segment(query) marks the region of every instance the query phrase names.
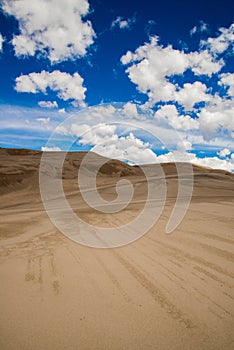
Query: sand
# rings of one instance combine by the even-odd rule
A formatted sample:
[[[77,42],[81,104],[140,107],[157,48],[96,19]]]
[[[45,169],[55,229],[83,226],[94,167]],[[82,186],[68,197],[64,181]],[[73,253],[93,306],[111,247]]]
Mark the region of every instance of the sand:
[[[164,210],[159,220],[151,230],[140,239],[124,247],[109,249],[98,249],[86,247],[71,241],[57,230],[50,221],[42,205],[38,185],[38,169],[41,152],[1,149],[0,188],[1,194],[0,211],[0,349],[44,349],[173,349],[233,349],[234,339],[233,329],[234,325],[234,248],[233,225],[234,177],[231,173],[194,166],[194,190],[189,209],[183,221],[171,235],[165,235],[165,228],[177,194],[177,176],[174,164],[163,164],[168,186],[168,196]],[[76,186],[76,171],[84,154],[71,153],[67,159],[64,172],[64,186],[69,202],[85,220],[102,226],[118,224],[130,220],[141,208],[141,204],[134,204],[120,214],[100,214],[83,205]],[[117,161],[110,161],[97,179],[102,197],[113,198],[115,191],[115,183],[122,176],[139,185],[134,201],[145,198],[145,183],[141,171]],[[153,172],[157,166],[151,166]]]

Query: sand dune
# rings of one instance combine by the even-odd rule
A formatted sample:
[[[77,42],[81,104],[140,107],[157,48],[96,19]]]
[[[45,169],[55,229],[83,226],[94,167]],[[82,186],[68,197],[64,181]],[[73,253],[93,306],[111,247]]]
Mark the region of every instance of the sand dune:
[[[58,231],[49,220],[40,198],[38,179],[41,151],[0,149],[0,191],[1,195],[0,230],[0,349],[144,349],[233,349],[234,339],[233,331],[234,323],[234,243],[233,230],[234,174],[223,171],[194,166],[194,185],[192,201],[184,219],[171,236],[165,234],[165,228],[177,196],[178,178],[175,164],[162,164],[167,184],[167,201],[160,219],[148,233],[134,243],[115,249],[94,249],[74,243]],[[134,184],[135,191],[132,204],[120,213],[110,214],[101,214],[85,205],[77,186],[77,170],[85,154],[73,152],[66,157],[63,172],[63,184],[68,202],[82,219],[101,227],[117,226],[132,220],[135,215],[142,210],[146,196],[147,184],[140,168],[130,166],[116,160],[111,160],[99,170],[97,182],[100,194],[109,201],[116,197],[115,187],[117,180],[127,178]],[[157,177],[159,165],[147,165],[148,171]],[[184,178],[189,167],[182,163]],[[93,166],[100,156],[93,154]],[[56,153],[50,152],[50,158],[56,157]]]

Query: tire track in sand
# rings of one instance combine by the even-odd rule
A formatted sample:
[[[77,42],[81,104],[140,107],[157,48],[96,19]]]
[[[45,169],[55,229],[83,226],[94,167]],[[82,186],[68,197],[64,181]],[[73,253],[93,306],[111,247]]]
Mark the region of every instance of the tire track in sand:
[[[146,289],[151,296],[160,306],[163,309],[174,319],[182,323],[187,328],[193,328],[194,326],[189,318],[180,311],[163,293],[152,281],[147,278],[143,272],[142,272],[135,266],[120,254],[113,250],[112,253],[116,258],[131,275],[133,277],[137,280],[144,289]]]

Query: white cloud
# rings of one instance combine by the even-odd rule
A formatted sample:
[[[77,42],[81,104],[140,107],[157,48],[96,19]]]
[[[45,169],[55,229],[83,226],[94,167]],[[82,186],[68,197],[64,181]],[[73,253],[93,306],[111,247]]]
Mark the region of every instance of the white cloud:
[[[84,106],[85,93],[86,89],[83,85],[83,79],[77,72],[72,75],[67,73],[56,70],[52,72],[42,71],[39,73],[31,73],[27,75],[22,75],[16,78],[16,83],[15,90],[19,92],[36,93],[41,92],[45,94],[48,88],[53,91],[56,91],[58,98],[66,101],[71,100],[74,105],[79,105]]]
[[[127,68],[126,72],[127,72],[130,80],[137,85],[138,89],[149,96],[149,99],[155,103],[159,101],[167,101],[173,99],[175,91],[175,86],[169,82],[166,77],[176,74],[181,74],[188,68],[188,61],[186,55],[182,52],[175,50],[170,46],[164,48],[158,45],[158,37],[153,37],[149,43],[138,48],[135,53],[127,52],[127,55],[122,56],[121,61],[124,64],[131,64],[131,66]]]
[[[58,105],[56,101],[39,101],[38,104],[41,108],[50,108],[48,109],[54,108],[58,108]]]
[[[197,33],[198,30],[197,26],[194,26],[190,31],[190,36],[192,36],[196,33]]]
[[[221,70],[224,65],[224,61],[222,59],[216,60],[214,58],[209,52],[208,50],[204,50],[204,51],[197,52],[199,51],[192,52],[188,54],[189,64],[189,65],[191,69],[195,75],[206,75],[210,77],[213,75],[211,74],[217,73]]]
[[[234,97],[234,73],[223,73],[225,74],[221,74],[221,78],[219,82],[220,85],[224,85],[224,86],[228,87],[227,94],[232,97]]]
[[[220,54],[224,52],[231,46],[233,46],[234,40],[234,23],[232,23],[229,28],[221,28],[219,29],[220,35],[214,38],[209,38],[201,41],[201,45],[202,47],[206,47],[211,53],[216,54]]]
[[[19,23],[19,29],[20,33],[14,36],[12,42],[16,56],[32,56],[39,52],[47,56],[53,63],[85,55],[88,47],[93,43],[93,39],[95,35],[90,21],[85,21],[84,16],[88,14],[89,8],[89,4],[87,0],[49,0],[20,0],[16,1],[12,0],[3,0],[2,7],[4,12],[15,17]]]
[[[124,137],[117,138],[114,142],[100,144],[92,148],[92,152],[93,151],[107,157],[116,159],[125,160],[130,160],[129,163],[142,164],[159,163],[163,163],[174,162],[179,160],[182,162],[191,162],[191,163],[216,169],[221,169],[230,171],[234,171],[234,154],[232,154],[230,158],[222,159],[215,157],[206,157],[202,158],[197,156],[193,153],[188,153],[184,151],[191,149],[191,143],[187,142],[182,143],[178,144],[177,151],[165,153],[166,154],[156,155],[150,148],[149,143],[145,143],[141,140],[136,138],[131,132],[128,136]]]
[[[179,115],[178,111],[175,105],[165,105],[163,106],[155,112],[155,119],[159,122],[163,124],[169,125],[174,128],[178,130],[187,130],[198,129],[199,126],[198,121],[188,116]]]
[[[185,151],[186,150],[192,150],[193,146],[192,148],[192,143],[189,141],[182,141],[178,143],[177,146],[177,150]]]
[[[230,136],[226,133],[217,133],[215,137],[214,135],[209,141],[205,140],[203,135],[199,129],[190,132],[184,131],[178,131],[180,137],[185,141],[189,141],[194,146],[196,146],[194,148],[206,151],[211,149],[214,150],[219,150],[224,148],[227,147],[231,149],[234,148],[234,143],[230,138]]]
[[[50,134],[53,130],[61,121],[61,117],[56,109],[52,109],[50,110],[45,108],[25,107],[20,106],[6,105],[2,104],[0,107],[0,128],[2,132],[2,138],[5,134],[9,138],[15,140],[17,134],[17,138],[24,134],[26,139],[34,138],[36,140],[37,137],[42,138],[46,134],[45,140]],[[22,146],[32,148],[36,145],[32,143],[28,144],[26,140],[24,145],[23,143]],[[9,134],[7,130],[11,129],[13,131]],[[37,134],[37,136],[33,135],[34,130]],[[45,129],[45,123],[47,124]],[[23,129],[25,131],[22,133]]]
[[[88,122],[89,120],[93,120],[105,123],[108,119],[108,122],[112,117],[115,112],[116,112],[116,108],[110,104],[111,105],[107,105],[103,104],[104,105],[93,106],[83,111],[82,116],[83,120],[87,121]]]
[[[79,143],[85,145],[89,144],[90,145],[94,145],[105,142],[106,141],[113,141],[117,139],[117,135],[115,133],[116,129],[116,125],[109,125],[104,123],[100,123],[93,127],[92,127],[86,124],[72,124],[71,127],[71,133],[76,136],[80,138]]]
[[[203,108],[199,114],[199,120],[200,128],[206,140],[210,140],[215,134],[217,132],[223,129],[229,131],[230,135],[234,129],[234,117],[233,119],[234,111],[234,100],[224,99],[216,95],[213,99],[211,99],[207,105]]]
[[[65,108],[62,108],[58,110],[59,113],[64,114],[66,113]]]
[[[183,90],[178,96],[179,87],[169,81],[169,78],[175,75],[181,75],[189,69],[192,70],[195,75],[206,75],[210,76],[214,73],[219,72],[224,63],[222,60],[216,61],[207,50],[198,52],[185,53],[184,51],[175,50],[172,46],[163,47],[158,44],[158,37],[151,37],[150,42],[142,46],[138,47],[135,53],[128,51],[121,59],[122,64],[129,66],[126,71],[130,80],[135,84],[136,84],[139,91],[148,95],[149,101],[148,100],[149,105],[153,105],[161,100],[165,102],[175,100],[179,97],[181,101],[186,99],[182,99]],[[198,96],[197,92],[203,90],[202,96],[204,97],[205,89],[205,85],[198,82],[191,87],[191,91],[193,91],[193,99]],[[192,101],[188,104],[191,105]],[[194,102],[200,101],[200,97],[199,100]]]
[[[185,110],[192,110],[194,106],[197,102],[209,101],[210,98],[207,94],[207,89],[206,85],[198,81],[197,81],[192,84],[190,83],[185,83],[181,89],[177,92],[175,94],[175,100],[185,107]]]
[[[131,51],[127,51],[127,53],[121,57],[121,63],[124,65],[126,65],[132,62],[133,60],[134,55]]]
[[[57,147],[48,147],[45,146],[41,147],[41,150],[44,152],[56,152],[54,151],[58,152],[56,151],[61,151],[61,148]]]
[[[232,153],[231,152],[229,149],[225,148],[221,150],[217,153],[219,157],[224,158]]]
[[[190,161],[195,164],[199,165],[206,166],[210,167],[214,169],[219,169],[226,170],[231,172],[234,171],[234,159],[221,159],[217,157],[208,157],[200,158],[193,155],[193,157]]]
[[[40,122],[45,125],[49,124],[50,120],[49,116],[48,118],[37,118],[36,120]]]
[[[201,158],[196,156],[196,154],[192,153],[185,153],[187,154],[182,153],[174,152],[176,153],[170,152],[168,152],[168,153],[157,156],[157,163],[162,163],[173,162],[180,157],[181,157],[180,161],[184,161],[187,162],[189,161],[194,164],[212,168],[215,169],[219,169],[231,171],[234,171],[234,156],[229,159],[221,159],[217,157],[207,157]]]
[[[3,37],[1,33],[0,34],[0,53],[2,51],[3,47],[4,38]]]
[[[127,102],[123,107],[123,111],[124,115],[125,115],[130,118],[137,118],[139,117],[136,105],[130,102]]]
[[[206,32],[208,28],[208,26],[205,22],[201,20],[199,24],[199,25],[193,27],[190,32],[190,36],[192,36],[196,33]]]
[[[86,124],[75,124],[75,123],[71,125],[70,132],[73,135],[79,137],[78,144],[87,145],[92,145],[93,147],[91,150],[104,156],[111,158],[130,161],[128,162],[133,163],[141,164],[146,163],[154,163],[156,159],[156,155],[154,153],[150,148],[151,147],[148,142],[144,142],[140,139],[135,137],[131,131],[127,136],[118,136],[117,131],[116,125],[110,124],[100,123],[92,127]],[[59,132],[62,134],[68,130],[60,130]]]
[[[118,16],[111,24],[111,28],[114,29],[112,28],[119,27],[121,29],[130,29],[133,23],[134,24],[136,20],[136,18],[134,16],[130,18],[126,19],[121,18],[123,17]]]
[[[148,101],[144,104],[145,108],[151,108],[160,102],[165,105],[157,110],[155,114],[156,120],[165,126],[169,125],[173,128],[183,131],[196,130],[197,136],[203,136],[205,140],[210,142],[211,138],[217,138],[218,133],[224,134],[228,132],[229,138],[232,137],[234,129],[234,77],[233,73],[225,73],[218,75],[225,63],[223,58],[219,59],[212,45],[213,41],[208,39],[209,45],[203,45],[203,49],[187,53],[182,50],[176,50],[170,45],[164,47],[158,43],[159,38],[155,36],[150,38],[149,42],[137,48],[135,52],[128,51],[121,59],[122,64],[127,66],[126,72],[131,82],[136,84],[138,90],[148,96]],[[221,27],[219,41],[226,40],[230,46],[234,38],[234,24],[227,29]],[[207,79],[206,85],[204,82],[204,74],[208,77],[215,75],[219,78],[218,84],[226,87],[227,91],[226,95],[220,95],[216,92],[213,80]],[[197,77],[197,81],[191,82],[185,80],[187,76],[185,73],[190,70]],[[199,32],[207,30],[206,25],[200,22]],[[182,86],[176,83],[179,74],[184,81]],[[185,113],[178,113],[181,105],[184,109]],[[188,112],[192,112],[192,118],[188,115],[182,115]],[[179,109],[175,108],[178,102]],[[202,105],[195,105],[202,102]],[[196,114],[197,118],[193,119]]]
[[[155,154],[150,148],[150,144],[147,142],[145,143],[141,140],[135,137],[133,133],[131,133],[127,136],[117,137],[115,140],[109,141],[105,144],[106,143],[99,144],[92,148],[92,152],[93,151],[102,155],[103,156],[116,159],[125,160],[132,164],[144,164],[155,163],[157,158]]]
[[[82,144],[87,149],[97,145],[101,154],[114,158],[125,159],[133,159],[138,164],[148,163],[175,161],[175,157],[170,152],[165,155],[156,156],[151,149],[173,149],[177,149],[181,157],[181,161],[187,161],[188,157],[193,162],[202,165],[225,169],[231,171],[234,167],[234,154],[229,154],[226,158],[212,157],[199,158],[189,153],[187,157],[184,157],[185,150],[199,150],[205,155],[208,150],[214,153],[227,148],[233,152],[234,146],[233,142],[227,134],[219,134],[208,142],[203,139],[200,130],[196,129],[191,131],[179,131],[178,135],[182,141],[178,143],[179,139],[175,137],[174,130],[171,134],[167,124],[164,126],[157,126],[155,120],[150,117],[146,120],[133,119],[133,123],[130,116],[129,124],[133,124],[134,128],[124,128],[117,123],[127,121],[119,105],[115,107],[108,105],[97,106],[86,109],[80,110],[78,114],[67,112],[68,120],[63,126],[61,123],[61,116],[57,110],[53,110],[0,105],[0,128],[2,131],[2,139],[7,144],[14,145],[16,134],[19,147],[28,147],[33,148],[36,140],[45,146],[52,131],[56,129],[57,134],[56,139],[61,141],[60,148],[63,141],[67,142],[70,137],[74,140],[75,136],[79,137],[80,143],[78,147]],[[137,125],[145,131],[145,127],[149,130],[152,122],[152,133],[155,129],[159,134],[162,133],[166,140],[164,147],[153,138],[149,139],[151,144],[145,141],[141,140],[141,133],[136,134],[138,139],[129,131],[135,132],[135,125]],[[106,124],[107,119],[109,123],[116,122],[116,125],[110,124]],[[87,134],[82,136],[82,132],[87,132]],[[99,123],[95,129],[93,125]],[[57,142],[52,145],[57,147]],[[74,125],[71,133],[71,125]],[[9,134],[9,128],[13,130]],[[188,115],[183,118],[190,118]],[[175,105],[173,108],[176,113]],[[77,123],[83,123],[79,126]]]
[[[66,127],[62,125],[58,125],[55,130],[55,132],[61,135],[69,135],[69,133]]]
[[[125,160],[129,160],[130,163],[140,164],[161,163],[173,162],[179,160],[183,162],[190,162],[198,165],[210,167],[216,169],[221,169],[230,171],[234,171],[234,154],[232,154],[230,158],[222,159],[216,157],[207,157],[201,158],[197,156],[193,153],[184,152],[192,149],[192,144],[188,141],[184,141],[178,144],[177,145],[177,151],[165,153],[166,154],[157,155],[152,151],[148,142],[145,143],[141,140],[135,137],[133,133],[131,133],[127,136],[123,137],[118,137],[114,140],[94,146],[91,151],[93,151],[107,157],[116,159]]]

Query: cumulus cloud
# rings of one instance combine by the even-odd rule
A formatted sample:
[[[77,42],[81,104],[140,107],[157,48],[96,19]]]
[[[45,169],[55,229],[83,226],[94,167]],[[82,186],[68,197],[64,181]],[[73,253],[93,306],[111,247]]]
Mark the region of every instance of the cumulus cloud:
[[[192,148],[192,143],[189,141],[182,141],[178,143],[177,146],[177,150],[185,151],[186,150],[192,150],[193,146]]]
[[[181,158],[181,161],[191,162],[191,163],[202,166],[209,167],[215,169],[219,169],[226,170],[230,171],[230,172],[234,170],[234,155],[233,153],[230,159],[221,159],[217,157],[198,157],[196,154],[192,153],[186,153],[186,155],[182,153],[180,154]],[[174,162],[175,160],[175,154],[172,152],[168,152],[168,153],[157,156],[157,162],[160,163]],[[176,155],[176,159],[178,157],[177,153]]]
[[[208,157],[200,158],[193,154],[191,157],[190,162],[194,164],[211,167],[211,168],[218,169],[227,170],[231,172],[234,171],[234,158],[228,159],[221,159],[217,157]]]
[[[119,16],[111,23],[111,29],[115,28],[116,27],[120,28],[121,29],[130,29],[133,24],[134,24],[136,20],[135,16],[132,17],[127,19],[123,19],[123,17]]]
[[[3,37],[1,33],[0,34],[0,53],[2,51],[3,47],[4,38]]]
[[[146,143],[139,139],[135,137],[133,133],[130,133],[128,136],[118,137],[113,141],[96,145],[91,150],[95,152],[107,157],[117,159],[123,160],[127,160],[131,163],[139,164],[162,163],[174,162],[174,161],[179,159],[183,162],[191,162],[191,163],[216,169],[221,169],[230,171],[234,171],[234,154],[231,155],[230,158],[221,159],[218,157],[199,157],[194,153],[189,152],[185,152],[192,149],[192,144],[188,141],[181,142],[177,146],[177,150],[173,152],[169,152],[162,154],[158,155],[154,153],[151,149],[151,145],[147,142]]]
[[[227,93],[230,97],[234,97],[234,73],[223,73],[222,75],[221,73],[221,78],[219,82],[220,85],[223,85],[227,87]]]
[[[137,108],[135,104],[130,102],[127,102],[123,107],[123,111],[124,115],[125,115],[130,118],[138,118],[141,116],[139,116]]]
[[[134,133],[129,133],[129,135],[125,136],[118,137],[110,142],[99,144],[92,148],[92,152],[93,151],[107,157],[116,159],[125,160],[132,164],[144,164],[155,163],[157,158],[154,152],[150,149],[150,145],[147,141],[146,143],[139,139],[135,137]]]
[[[78,139],[78,148],[83,148],[88,149],[97,146],[96,151],[106,156],[126,160],[131,159],[136,163],[142,164],[146,163],[165,162],[175,161],[178,157],[174,157],[173,153],[169,152],[158,156],[154,154],[153,150],[160,150],[162,153],[161,147],[166,153],[166,148],[170,149],[177,149],[181,157],[181,161],[188,161],[188,159],[194,163],[212,167],[225,169],[231,171],[234,164],[234,155],[232,152],[224,158],[221,157],[222,152],[215,157],[211,157],[199,158],[202,156],[196,156],[192,153],[198,150],[203,151],[203,157],[209,149],[213,154],[226,148],[233,152],[234,146],[227,134],[219,134],[207,143],[203,138],[199,129],[177,131],[181,141],[179,143],[179,138],[175,138],[175,133],[169,131],[166,122],[164,126],[156,124],[163,122],[163,121],[156,123],[151,115],[147,120],[147,122],[129,117],[129,124],[134,124],[133,128],[119,126],[119,122],[123,121],[124,123],[128,121],[121,109],[121,105],[116,104],[115,107],[111,105],[102,105],[80,110],[78,114],[72,112],[72,115],[67,111],[68,120],[65,124],[59,124],[61,121],[61,116],[57,110],[53,110],[34,108],[26,108],[0,105],[0,128],[5,133],[4,142],[14,145],[15,141],[15,133],[9,136],[9,128],[20,131],[17,135],[18,146],[34,148],[36,139],[42,145],[46,145],[46,140],[50,137],[51,131],[56,130],[61,147],[62,141],[66,145],[67,140],[71,137],[73,143],[76,136]],[[148,139],[149,142],[145,142],[146,134],[140,132],[134,125],[139,125],[139,129],[147,127],[150,131],[150,122],[152,125],[152,133],[157,128],[158,135],[163,134],[166,139],[164,147],[153,138]],[[172,109],[177,118],[180,112],[176,112],[176,105]],[[185,151],[189,150],[187,157],[184,157]],[[107,125],[107,119],[109,123],[116,122],[116,124]],[[55,144],[51,146],[57,146],[57,142]],[[28,122],[25,120],[27,115]],[[96,128],[92,127],[95,123]],[[198,118],[194,121],[198,122]]]
[[[150,42],[138,48],[135,53],[127,52],[126,55],[122,56],[121,61],[124,65],[131,64],[131,66],[127,68],[126,72],[127,72],[130,80],[137,85],[139,91],[148,94],[150,100],[154,102],[172,100],[175,92],[175,86],[166,79],[167,76],[171,76],[175,74],[182,74],[188,66],[188,62],[184,53],[177,50],[173,50],[170,46],[164,48],[158,45],[158,37],[153,37]]]
[[[201,45],[202,47],[206,47],[211,53],[216,54],[220,54],[224,52],[231,46],[233,47],[234,39],[234,23],[232,23],[229,28],[221,28],[219,29],[220,35],[216,36],[218,37],[212,38],[210,37],[205,40],[201,40]]]
[[[199,52],[198,51],[192,52],[188,54],[188,58],[190,63],[190,67],[192,71],[195,75],[206,75],[210,77],[214,74],[219,72],[222,68],[224,66],[224,62],[222,59],[216,60],[208,50],[204,50]]]
[[[156,111],[155,115],[154,115],[156,120],[160,123],[168,125],[178,130],[187,130],[198,129],[199,125],[197,120],[194,119],[189,116],[179,115],[178,111],[175,105],[165,105]]]
[[[207,93],[207,87],[206,85],[201,83],[197,81],[193,83],[185,83],[181,89],[177,92],[175,94],[175,100],[179,102],[180,104],[184,106],[185,110],[192,110],[195,104],[199,102],[202,102],[209,101],[210,98]]]
[[[48,109],[54,108],[58,108],[58,105],[56,101],[39,101],[38,104],[41,108],[50,108]]]
[[[116,130],[116,125],[111,125],[103,123],[99,123],[94,127],[90,127],[89,125],[85,124],[72,124],[71,127],[71,133],[76,136],[80,138],[78,142],[81,144],[85,145],[89,144],[90,145],[95,145],[103,142],[108,141],[108,142],[116,140],[118,136],[117,136],[115,132]]]
[[[68,73],[62,72],[58,70],[52,71],[54,72],[42,71],[39,73],[31,73],[27,75],[22,75],[16,78],[16,83],[15,90],[18,92],[36,93],[41,92],[45,94],[49,88],[52,91],[56,91],[59,98],[65,101],[71,100],[74,105],[79,105],[84,106],[85,93],[86,89],[83,85],[83,79],[77,72],[72,75]]]
[[[219,157],[224,158],[232,153],[231,152],[228,148],[227,148],[225,148],[221,150],[217,153]]]
[[[177,145],[177,150],[173,152],[169,152],[162,154],[158,155],[153,152],[149,143],[136,138],[134,134],[130,133],[129,135],[125,136],[117,137],[113,140],[110,141],[106,140],[105,142],[95,145],[91,150],[95,152],[107,157],[117,159],[123,160],[127,160],[129,163],[138,164],[163,163],[172,162],[179,159],[183,162],[191,162],[191,163],[216,169],[221,169],[230,171],[234,171],[234,154],[231,155],[230,158],[221,159],[218,157],[198,157],[195,153],[191,153],[185,152],[192,149],[192,144],[188,141],[183,141]]]
[[[159,38],[155,36],[151,37],[149,42],[140,46],[133,52],[129,51],[121,57],[122,64],[127,66],[126,71],[131,82],[135,84],[138,90],[146,95],[148,99],[145,104],[145,108],[149,108],[156,109],[155,117],[157,121],[165,125],[169,125],[174,128],[182,131],[199,130],[207,142],[216,137],[218,132],[227,132],[231,138],[234,130],[234,73],[220,73],[225,64],[224,58],[220,58],[218,54],[224,52],[220,47],[218,50],[218,43],[225,43],[227,48],[231,46],[234,38],[234,24],[227,28],[220,28],[220,35],[216,38],[208,38],[198,51],[186,52],[174,49],[171,45],[165,46],[159,45]],[[204,22],[200,22],[200,27],[196,27],[196,31],[202,32],[206,30],[207,26]],[[216,84],[223,86],[226,90],[226,94],[221,93]],[[212,79],[205,79],[215,75],[217,83]],[[194,81],[191,83],[191,73],[193,73]],[[189,81],[186,80],[188,76]]]
[[[192,102],[195,103],[201,101],[201,96],[198,96],[202,89],[202,98],[206,99],[205,92],[206,90],[205,85],[198,82],[190,86],[188,85],[184,87],[185,91],[180,92],[180,88],[171,82],[169,78],[176,75],[182,75],[189,69],[196,75],[205,75],[209,76],[220,71],[224,63],[222,60],[215,60],[211,54],[206,50],[198,52],[198,51],[187,53],[175,49],[171,46],[163,47],[158,44],[158,37],[151,37],[150,42],[138,47],[134,54],[129,51],[120,58],[123,65],[129,65],[126,71],[130,80],[135,84],[136,84],[139,91],[148,95],[149,99],[149,104],[153,105],[161,100],[165,102],[179,99],[183,104],[184,100],[190,107]],[[186,93],[189,87],[193,95],[193,101],[189,102],[188,98],[182,98],[183,92]]]
[[[118,136],[117,129],[116,125],[103,123],[100,123],[92,127],[86,124],[78,124],[72,123],[69,133],[78,137],[80,139],[76,142],[79,144],[93,146],[91,149],[93,151],[107,157],[117,159],[128,161],[130,163],[144,164],[145,163],[151,163],[155,162],[156,158],[155,153],[151,150],[151,146],[148,142],[144,142],[140,139],[135,137],[135,135],[131,132],[126,136]],[[58,132],[66,135],[67,130],[62,129]]]
[[[13,16],[18,20],[19,26],[19,34],[14,35],[12,42],[16,56],[32,56],[39,52],[49,58],[52,63],[74,58],[85,55],[88,47],[92,44],[95,34],[90,21],[84,20],[89,11],[89,4],[87,0],[49,0],[35,0],[31,1],[27,0],[2,0],[2,8],[5,13]]]
[[[214,98],[210,100],[208,104],[203,108],[199,114],[199,122],[200,128],[206,140],[210,140],[215,134],[217,132],[223,129],[227,130],[231,134],[234,129],[234,117],[233,119],[234,111],[234,100],[227,99],[223,99],[219,96],[215,96]]]

